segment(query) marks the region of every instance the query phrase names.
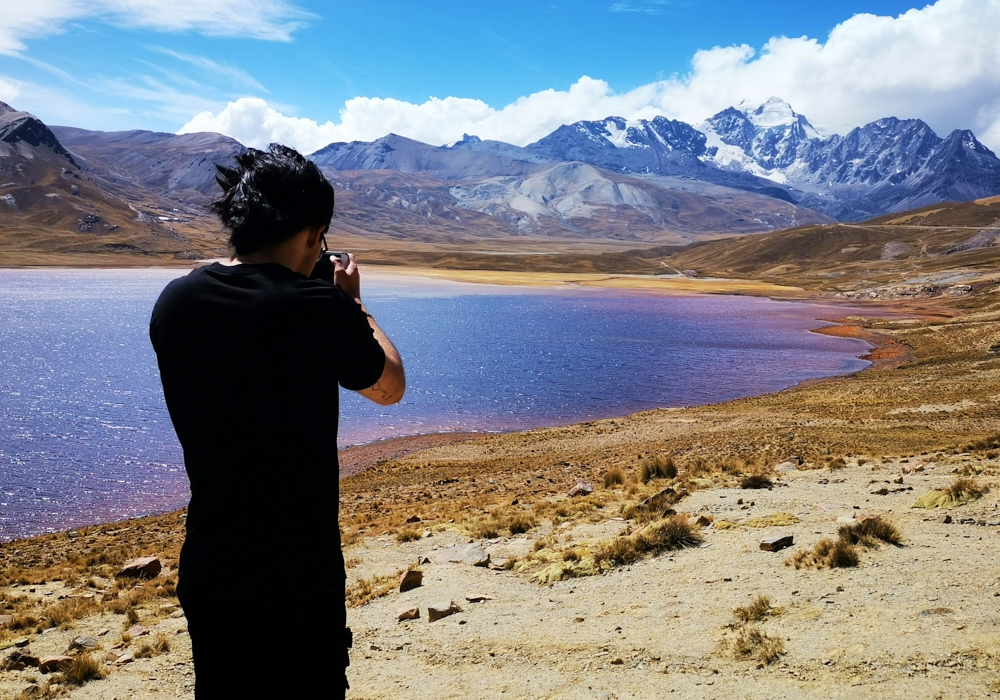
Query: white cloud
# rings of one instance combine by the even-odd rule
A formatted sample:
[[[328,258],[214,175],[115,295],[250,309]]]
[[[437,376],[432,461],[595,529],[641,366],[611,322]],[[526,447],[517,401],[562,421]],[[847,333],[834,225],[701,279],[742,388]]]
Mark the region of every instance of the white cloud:
[[[214,76],[265,93],[269,92],[261,83],[243,69],[224,62],[218,62],[207,57],[182,53],[161,46],[150,46],[150,50],[157,52],[188,64]]]
[[[209,36],[244,37],[269,40],[288,41],[293,33],[314,16],[284,0],[130,0],[32,0],[18,3],[16,10],[10,7],[0,14],[0,54],[17,54],[25,49],[25,40],[61,32],[65,22],[93,18],[128,27],[170,32],[196,31]]]
[[[988,146],[1000,151],[1000,0],[939,0],[934,4],[893,18],[861,13],[836,26],[824,42],[809,38],[772,38],[759,52],[746,45],[714,48],[695,53],[689,73],[616,94],[606,82],[584,76],[567,90],[547,90],[523,97],[497,110],[476,99],[451,97],[414,104],[397,100],[359,97],[346,102],[338,122],[323,123],[285,116],[259,99],[239,99],[217,113],[202,112],[184,126],[181,131],[210,130],[224,132],[250,145],[261,146],[272,141],[284,142],[308,152],[334,141],[370,140],[392,132],[436,145],[456,140],[464,133],[525,145],[547,134],[562,124],[614,115],[630,118],[649,118],[660,115],[696,123],[729,106],[745,101],[756,104],[778,95],[817,124],[840,132],[885,116],[923,119],[942,135],[956,128],[972,128]]]
[[[10,104],[14,103],[19,96],[21,92],[20,86],[17,82],[0,77],[0,101]]]

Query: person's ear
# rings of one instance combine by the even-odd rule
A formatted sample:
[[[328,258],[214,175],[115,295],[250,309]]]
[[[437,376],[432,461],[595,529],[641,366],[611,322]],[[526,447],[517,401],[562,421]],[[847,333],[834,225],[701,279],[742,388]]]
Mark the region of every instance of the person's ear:
[[[308,234],[306,240],[307,245],[310,249],[319,246],[320,236],[326,231],[327,227],[322,225],[307,228]]]

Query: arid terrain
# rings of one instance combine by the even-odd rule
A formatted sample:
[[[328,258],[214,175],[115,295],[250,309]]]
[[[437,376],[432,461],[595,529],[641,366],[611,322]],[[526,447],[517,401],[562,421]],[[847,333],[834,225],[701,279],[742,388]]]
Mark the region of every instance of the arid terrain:
[[[356,638],[349,675],[352,698],[964,698],[1000,696],[1000,559],[1000,303],[994,245],[946,252],[992,227],[1000,212],[974,224],[966,217],[997,206],[987,201],[942,221],[866,223],[860,242],[841,224],[798,244],[796,268],[774,273],[772,261],[750,262],[789,231],[707,245],[657,258],[697,274],[634,278],[582,267],[592,277],[574,278],[572,269],[454,270],[423,260],[436,274],[483,281],[703,286],[698,289],[872,304],[870,312],[844,319],[826,332],[862,337],[872,344],[872,367],[860,373],[717,405],[652,411],[614,419],[510,434],[427,436],[353,448],[342,454],[341,520],[348,571],[349,620]],[[36,668],[0,671],[0,698],[194,697],[190,645],[173,590],[184,515],[180,512],[0,544],[0,617],[0,662],[15,650],[39,657],[68,652],[75,666],[43,674]],[[283,663],[289,672],[316,674],[318,694],[329,679],[295,664],[295,626],[324,624],[300,608],[297,582],[283,583],[250,569],[234,574],[233,586],[262,585],[260,614],[288,615],[289,635],[281,640],[232,640],[246,647],[248,663]],[[136,556],[158,556],[165,567],[153,580],[114,581],[119,565]],[[400,576],[414,568],[422,573],[422,585],[400,593]],[[779,551],[761,550],[762,540],[790,536],[795,542]],[[884,254],[892,241],[911,246],[905,256]],[[696,266],[698,251],[725,245]],[[764,246],[751,253],[730,252],[751,242]],[[453,613],[430,623],[430,607]],[[415,607],[420,617],[399,622],[398,615]]]

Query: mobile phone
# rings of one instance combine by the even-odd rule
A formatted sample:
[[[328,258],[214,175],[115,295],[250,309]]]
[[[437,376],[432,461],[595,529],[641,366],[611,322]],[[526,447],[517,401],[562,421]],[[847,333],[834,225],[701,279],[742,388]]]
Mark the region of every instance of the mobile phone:
[[[350,261],[349,254],[345,252],[324,251],[323,256],[330,258],[332,264],[332,258],[336,257],[340,259],[342,266],[346,269]]]

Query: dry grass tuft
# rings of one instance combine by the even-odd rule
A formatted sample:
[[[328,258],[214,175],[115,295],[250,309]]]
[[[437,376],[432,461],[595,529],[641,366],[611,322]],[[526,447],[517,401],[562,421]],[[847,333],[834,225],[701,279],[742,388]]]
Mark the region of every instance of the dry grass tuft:
[[[961,477],[954,480],[949,486],[944,489],[944,493],[954,501],[960,503],[975,500],[987,492],[987,489],[978,485],[974,479]]]
[[[766,476],[762,474],[750,474],[742,478],[740,482],[740,489],[771,489],[773,486],[773,482]]]
[[[842,469],[847,466],[846,462],[842,456],[837,457],[832,459],[827,463],[827,468],[832,471]]]
[[[674,515],[650,524],[635,534],[617,537],[599,546],[594,553],[596,564],[607,563],[612,566],[621,566],[630,564],[643,558],[647,555],[655,555],[665,551],[676,550],[697,546],[703,542],[703,537],[697,529],[691,525],[686,515]]]
[[[859,545],[871,549],[878,547],[882,543],[887,543],[899,546],[901,542],[901,533],[895,525],[879,516],[874,516],[852,524],[842,526],[838,530],[838,538],[847,542],[852,545]]]
[[[169,652],[170,648],[170,642],[168,637],[164,633],[159,633],[153,640],[145,642],[134,653],[135,658],[149,658]]]
[[[735,657],[739,659],[752,659],[763,665],[771,664],[779,658],[785,651],[784,643],[781,638],[769,636],[755,627],[742,627],[735,640],[730,641],[728,645]]]
[[[630,504],[622,508],[622,516],[627,519],[631,519],[637,522],[648,522],[666,517],[675,513],[671,507],[681,500],[687,491],[676,490],[671,487],[663,490],[645,499],[639,503]]]
[[[422,533],[412,528],[407,528],[396,533],[396,540],[401,543],[416,541],[422,539]]]
[[[804,568],[845,568],[857,566],[859,562],[859,557],[855,546],[841,539],[834,540],[826,537],[815,544],[812,550],[801,550],[785,561],[785,565],[790,565],[797,569]]]
[[[644,458],[640,465],[640,472],[639,476],[642,483],[648,483],[650,480],[663,478],[672,479],[676,477],[678,473],[677,467],[672,457],[668,455],[655,455],[657,456]]]
[[[361,579],[347,586],[345,590],[345,600],[347,607],[359,607],[377,598],[385,596],[395,588],[403,571],[401,570],[394,574],[377,576],[367,579]]]
[[[493,539],[499,536],[502,526],[500,522],[493,516],[481,518],[472,524],[471,529],[473,537],[480,539]]]
[[[88,653],[84,653],[75,657],[72,664],[62,675],[62,682],[71,686],[81,686],[90,681],[102,679],[108,674],[101,662]]]
[[[603,485],[606,490],[625,483],[625,475],[623,470],[619,467],[613,467],[606,472],[603,478]]]
[[[759,622],[777,613],[777,609],[772,606],[769,596],[759,595],[748,605],[735,608],[733,612],[739,622],[744,624]]]
[[[512,536],[523,534],[527,532],[537,525],[537,520],[530,514],[525,512],[521,512],[510,516],[504,520],[504,525],[509,531]]]

